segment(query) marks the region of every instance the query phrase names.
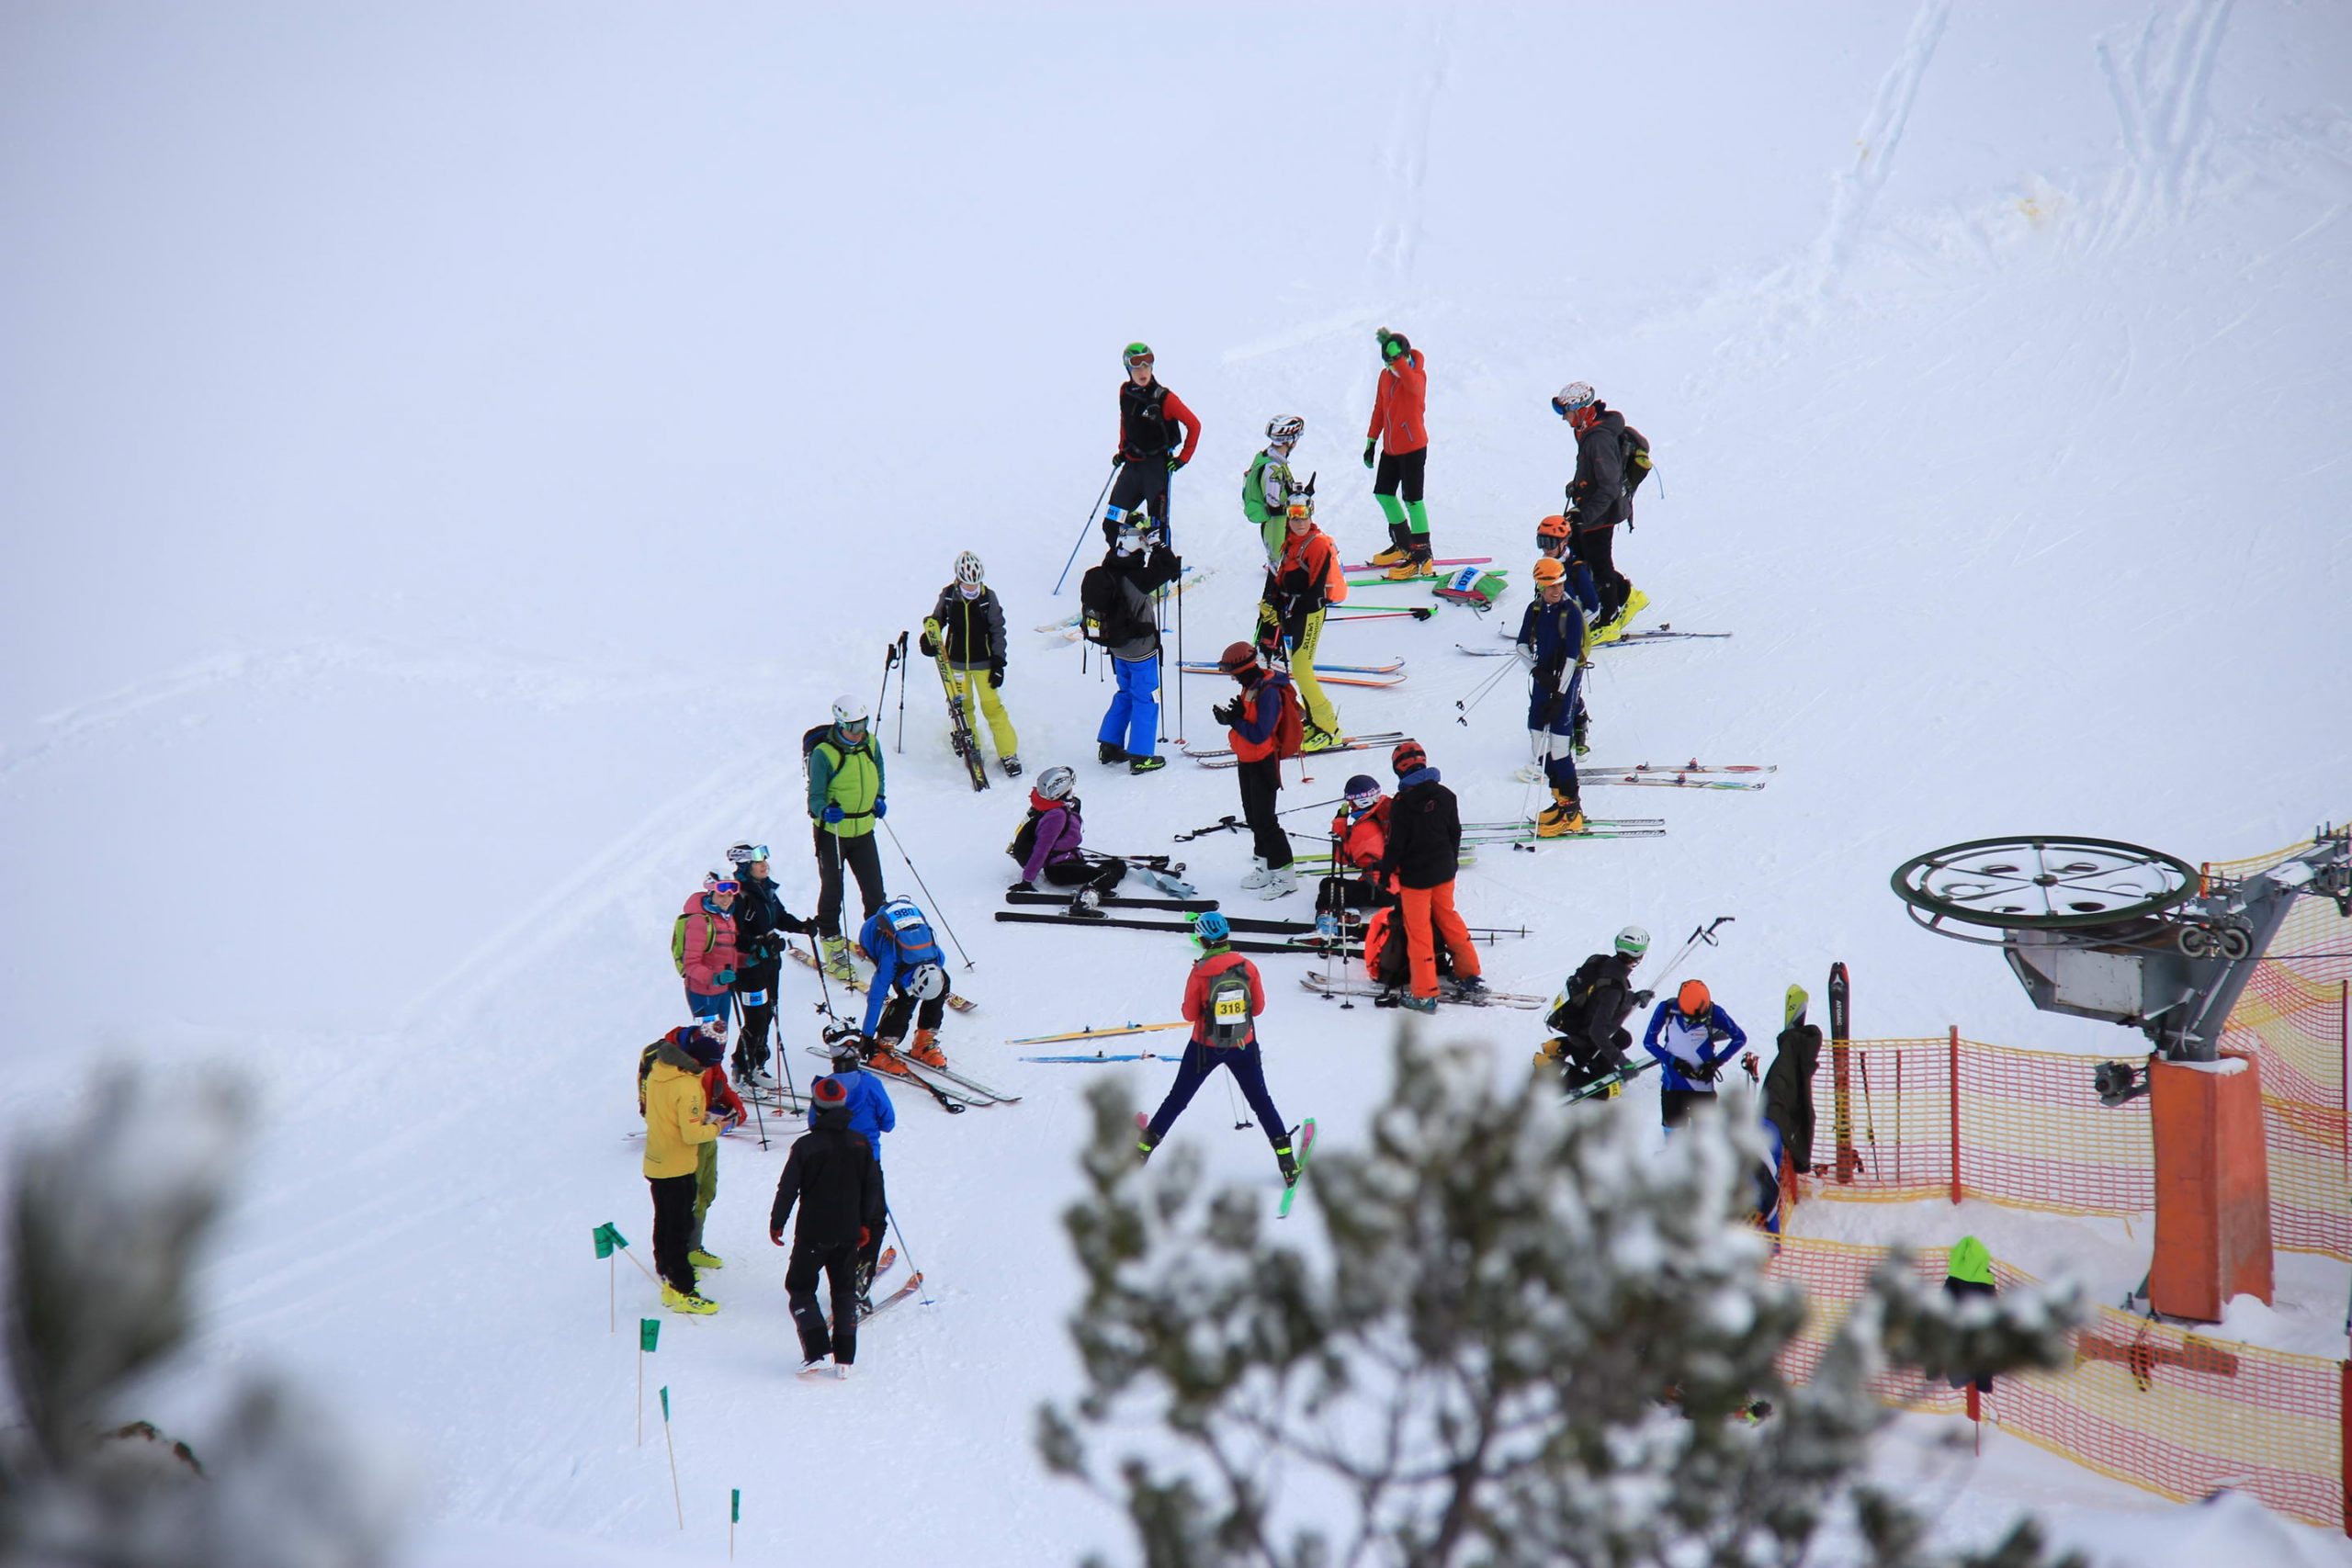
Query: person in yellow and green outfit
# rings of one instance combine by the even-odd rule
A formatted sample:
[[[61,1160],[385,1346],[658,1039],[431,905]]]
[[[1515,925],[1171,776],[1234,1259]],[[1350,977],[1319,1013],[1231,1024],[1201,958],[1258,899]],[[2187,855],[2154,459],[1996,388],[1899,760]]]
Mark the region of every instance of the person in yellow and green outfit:
[[[1314,522],[1314,479],[1301,485],[1294,480],[1284,506],[1285,540],[1280,556],[1268,570],[1259,608],[1258,646],[1270,660],[1284,660],[1305,712],[1300,750],[1312,753],[1337,744],[1340,735],[1336,709],[1316,678],[1313,662],[1329,605],[1343,602],[1348,591],[1336,547]]]
[[[718,1304],[700,1296],[689,1254],[693,1246],[698,1175],[698,1149],[716,1141],[720,1128],[711,1118],[703,1084],[703,1068],[687,1049],[702,1028],[697,1023],[673,1030],[652,1046],[650,1067],[640,1066],[639,1094],[646,1124],[645,1150],[641,1168],[650,1190],[653,1206],[653,1247],[663,1304],[674,1312],[705,1315],[717,1313]]]
[[[1265,428],[1269,445],[1254,457],[1242,480],[1241,502],[1246,519],[1258,528],[1271,569],[1279,563],[1287,537],[1286,513],[1293,479],[1288,459],[1304,433],[1304,420],[1297,415],[1273,418]]]
[[[1018,737],[1000,697],[1007,669],[1007,641],[1001,601],[985,583],[983,563],[974,552],[964,551],[955,562],[955,581],[944,588],[925,621],[920,645],[923,656],[936,658],[944,652],[953,689],[967,716],[984,716],[1006,777],[1019,777],[1023,770],[1018,752]]]
[[[845,694],[834,700],[832,724],[803,737],[808,773],[807,801],[820,879],[819,900],[814,920],[821,941],[824,968],[838,978],[854,978],[842,923],[844,866],[856,877],[865,919],[882,908],[886,893],[873,828],[888,812],[881,749],[871,732],[868,707],[860,698]]]

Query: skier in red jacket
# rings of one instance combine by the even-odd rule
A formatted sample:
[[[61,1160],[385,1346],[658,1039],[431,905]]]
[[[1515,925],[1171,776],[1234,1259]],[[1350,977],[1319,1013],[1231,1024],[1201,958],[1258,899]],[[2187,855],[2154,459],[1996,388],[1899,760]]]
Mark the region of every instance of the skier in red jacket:
[[[1402,335],[1383,327],[1376,333],[1384,366],[1377,378],[1377,389],[1363,454],[1364,467],[1375,469],[1374,497],[1387,521],[1391,547],[1371,558],[1372,564],[1387,568],[1388,577],[1402,581],[1424,575],[1431,570],[1432,550],[1423,495],[1428,438],[1425,419],[1427,380],[1425,357]]]
[[[1200,421],[1180,398],[1155,379],[1153,353],[1146,343],[1128,344],[1122,356],[1129,378],[1119,388],[1120,435],[1113,464],[1116,470],[1102,525],[1106,545],[1116,546],[1122,521],[1140,508],[1148,508],[1149,517],[1166,521],[1170,477],[1192,459],[1201,436]],[[1172,548],[1172,534],[1164,536]]]

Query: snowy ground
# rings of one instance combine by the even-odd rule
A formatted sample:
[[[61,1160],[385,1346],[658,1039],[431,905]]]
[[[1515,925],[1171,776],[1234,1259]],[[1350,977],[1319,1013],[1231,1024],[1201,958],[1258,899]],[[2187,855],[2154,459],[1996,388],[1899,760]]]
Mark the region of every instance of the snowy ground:
[[[1912,931],[1884,881],[1908,853],[1998,831],[2084,831],[2213,859],[2274,848],[2347,807],[2345,460],[2352,22],[2332,6],[1877,6],[783,14],[766,7],[142,12],[23,4],[0,19],[0,512],[13,521],[0,585],[0,882],[16,979],[0,997],[8,1125],[46,1122],[97,1063],[233,1059],[266,1098],[243,1205],[210,1273],[198,1374],[154,1391],[159,1420],[200,1405],[204,1371],[261,1358],[306,1372],[420,1457],[427,1561],[723,1546],[727,1488],[745,1489],[744,1550],[1029,1564],[1124,1540],[1117,1520],[1038,1473],[1030,1416],[1073,1376],[1060,1325],[1075,1284],[1059,1234],[1087,1068],[1022,1067],[1004,1037],[1173,1011],[1184,955],[1148,934],[1057,935],[989,922],[1021,795],[964,789],[917,682],[889,817],[973,957],[956,1054],[1028,1100],[953,1122],[912,1103],[887,1152],[895,1203],[936,1301],[878,1326],[850,1385],[797,1387],[764,1207],[781,1152],[731,1142],[712,1231],[722,1315],[664,1332],[691,1527],[680,1542],[660,1451],[631,1444],[631,1355],[604,1329],[590,1226],[647,1227],[626,1079],[635,1047],[680,1018],[663,940],[683,894],[733,837],[772,840],[793,906],[810,904],[794,740],[837,690],[873,691],[884,641],[922,614],[959,547],[981,552],[1017,630],[1008,694],[1030,764],[1079,764],[1092,843],[1144,850],[1235,809],[1231,778],[1187,764],[1134,781],[1087,761],[1106,690],[1036,624],[1110,452],[1118,344],[1141,335],[1209,431],[1174,513],[1187,556],[1222,568],[1188,607],[1188,652],[1246,632],[1254,545],[1230,497],[1265,418],[1302,412],[1326,524],[1356,557],[1379,542],[1357,454],[1384,321],[1430,356],[1430,509],[1442,551],[1521,559],[1573,457],[1545,397],[1583,377],[1651,436],[1661,468],[1618,555],[1666,620],[1736,637],[1603,655],[1590,699],[1610,760],[1776,761],[1760,795],[1595,792],[1611,814],[1666,815],[1669,839],[1488,854],[1462,887],[1471,919],[1543,933],[1493,952],[1497,982],[1542,991],[1627,919],[1671,938],[1720,913],[1738,917],[1702,973],[1731,1011],[1767,1034],[1784,984],[1853,966],[1857,1029],[2105,1051],[2109,1033],[2032,1012],[1996,962]],[[2187,1511],[2000,1442],[1962,1466],[1912,1417],[1886,1460],[1951,1489],[1954,1540],[2032,1506],[2113,1562],[2202,1561],[2249,1550],[2344,1562],[2342,1540],[2233,1507]],[[1458,611],[1331,634],[1327,658],[1408,658],[1400,691],[1337,694],[1351,728],[1414,728],[1478,818],[1527,810],[1520,713],[1507,693],[1456,727],[1453,701],[1491,669],[1452,651],[1496,628]],[[1383,1091],[1389,1015],[1314,1000],[1269,959],[1273,1091],[1341,1143]],[[2131,1236],[1970,1207],[1958,1213],[2030,1269],[2079,1253],[2102,1286],[2136,1269]],[[2281,1343],[2338,1355],[2344,1268],[2288,1261]],[[1259,1134],[1228,1134],[1211,1097],[1182,1126],[1220,1176],[1273,1184]],[[1531,1020],[1444,1018],[1519,1071]],[[1247,845],[1216,837],[1188,856],[1209,892],[1232,894]],[[1957,1220],[1927,1204],[1846,1221],[1924,1242]],[[1306,802],[1378,758],[1317,762]],[[1192,681],[1184,728],[1199,739],[1217,682]],[[797,1050],[815,987],[786,976]]]

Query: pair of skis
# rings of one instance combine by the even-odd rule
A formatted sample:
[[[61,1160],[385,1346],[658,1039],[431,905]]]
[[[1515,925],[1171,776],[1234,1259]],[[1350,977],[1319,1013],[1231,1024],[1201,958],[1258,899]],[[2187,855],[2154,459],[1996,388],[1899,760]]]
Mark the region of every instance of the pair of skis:
[[[878,1079],[887,1086],[892,1082],[910,1083],[922,1089],[951,1115],[971,1108],[1019,1103],[1023,1098],[974,1079],[956,1069],[929,1066],[900,1053],[893,1053],[899,1062],[909,1070],[903,1074],[877,1072]],[[831,1062],[831,1053],[822,1046],[808,1046],[808,1054]]]
[[[1277,1207],[1277,1219],[1288,1218],[1306,1173],[1317,1137],[1317,1123],[1311,1116],[1289,1132],[1296,1174],[1286,1183]],[[1148,1131],[1150,1118],[1139,1111],[1134,1117],[1139,1132]]]
[[[865,976],[854,975],[846,978],[828,972],[829,979],[857,994],[865,994],[869,982]],[[807,948],[798,946],[788,946],[784,950],[792,959],[811,969],[820,968],[818,961]],[[946,1000],[946,1006],[961,1014],[974,1011],[977,1005],[972,999],[951,992]]]
[[[1342,737],[1336,744],[1302,754],[1302,759],[1311,759],[1338,752],[1368,750],[1393,745],[1411,738],[1404,732],[1381,732]],[[1230,768],[1238,764],[1238,756],[1231,748],[1196,748],[1188,744],[1182,748],[1183,753],[1211,769]]]
[[[1403,684],[1405,678],[1401,671],[1403,660],[1399,660],[1389,664],[1367,666],[1328,664],[1318,661],[1312,667],[1317,682],[1324,684],[1368,688],[1393,688]],[[1226,674],[1217,664],[1209,661],[1188,660],[1180,667],[1182,674],[1206,676]]]
[[[1080,611],[1075,610],[1056,619],[1038,624],[1035,629],[1041,635],[1058,637],[1067,641],[1075,642],[1081,640],[1081,633],[1080,629]],[[1158,592],[1160,598],[1182,592],[1194,586],[1216,570],[1215,564],[1206,564],[1188,570],[1177,582]]]
[[[1329,999],[1336,996],[1373,998],[1377,1006],[1397,1006],[1401,998],[1388,988],[1369,981],[1311,971],[1301,979],[1302,987]],[[1546,1007],[1549,998],[1530,994],[1487,990],[1474,998],[1450,994],[1442,985],[1437,999],[1441,1004],[1533,1010]]]

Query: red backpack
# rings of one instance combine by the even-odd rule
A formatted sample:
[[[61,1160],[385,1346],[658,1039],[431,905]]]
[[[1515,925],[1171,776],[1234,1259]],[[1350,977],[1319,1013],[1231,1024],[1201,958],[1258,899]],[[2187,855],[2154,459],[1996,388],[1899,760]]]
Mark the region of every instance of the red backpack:
[[[1281,707],[1274,735],[1275,749],[1273,754],[1277,760],[1285,760],[1302,755],[1304,723],[1303,708],[1295,686],[1287,674],[1278,671],[1269,673],[1268,682],[1275,686]]]

